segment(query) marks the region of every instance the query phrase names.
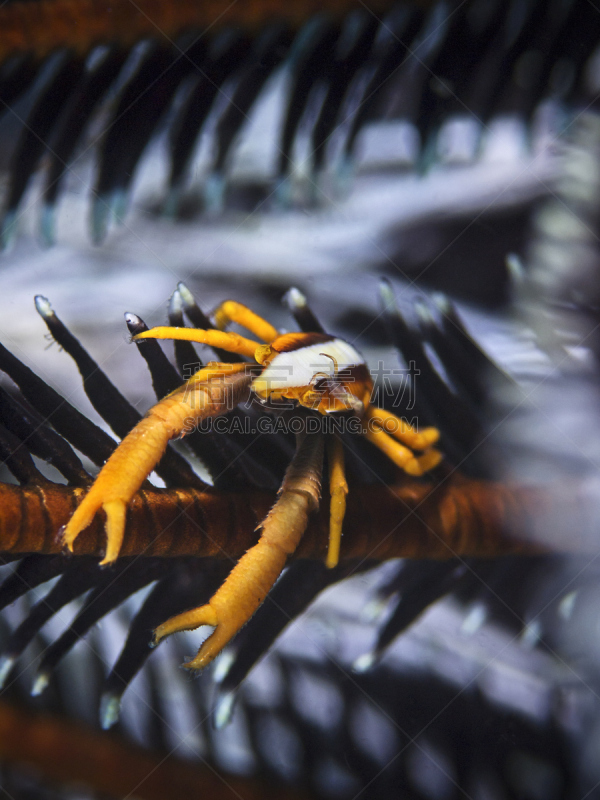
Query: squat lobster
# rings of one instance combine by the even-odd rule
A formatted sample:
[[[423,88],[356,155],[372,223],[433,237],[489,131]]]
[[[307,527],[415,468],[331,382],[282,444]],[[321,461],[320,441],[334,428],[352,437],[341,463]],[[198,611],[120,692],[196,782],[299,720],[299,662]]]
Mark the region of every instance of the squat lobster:
[[[89,525],[100,508],[106,512],[107,549],[102,565],[117,559],[123,539],[128,504],[161,457],[170,439],[181,436],[200,419],[225,414],[253,393],[262,401],[291,401],[321,414],[348,412],[359,418],[362,433],[405,472],[418,476],[438,465],[442,454],[431,446],[440,436],[435,427],[418,431],[391,413],[370,405],[373,383],[364,360],[349,342],[325,334],[307,333],[280,334],[272,325],[240,303],[226,300],[214,313],[216,328],[206,330],[160,326],[133,336],[135,341],[148,338],[190,340],[251,358],[255,363],[211,363],[154,406],[121,442],[72,516],[63,533],[63,542],[71,551],[78,534]],[[313,434],[298,436],[297,450],[282,483],[278,500],[263,522],[260,541],[243,555],[224,583],[206,605],[172,617],[155,630],[155,644],[171,633],[209,625],[216,629],[201,646],[196,657],[183,666],[199,670],[208,664],[256,611],[300,541],[308,521],[308,515],[319,506],[324,437]],[[330,527],[327,567],[337,566],[347,493],[342,442],[338,437],[327,437],[330,491]],[[230,322],[238,323],[265,344],[224,330]],[[424,452],[415,457],[412,448]]]

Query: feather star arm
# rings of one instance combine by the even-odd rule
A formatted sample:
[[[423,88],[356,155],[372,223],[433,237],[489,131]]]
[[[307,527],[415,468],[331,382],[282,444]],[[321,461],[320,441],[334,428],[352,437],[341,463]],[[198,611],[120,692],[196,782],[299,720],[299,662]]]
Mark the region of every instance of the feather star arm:
[[[534,542],[536,521],[548,518],[559,502],[551,491],[467,479],[456,474],[440,485],[408,478],[393,486],[357,486],[348,497],[347,523],[344,535],[344,558],[386,559],[399,557],[444,559],[460,555],[491,557],[518,552],[536,552],[542,548]],[[257,541],[256,527],[277,499],[274,492],[204,492],[190,489],[138,491],[127,513],[127,526],[122,555],[221,557],[238,558]],[[0,551],[7,553],[60,553],[63,547],[55,532],[67,523],[85,490],[50,483],[45,486],[19,486],[0,484]],[[293,557],[323,559],[328,549],[329,509],[325,506],[311,517],[305,533]],[[74,549],[76,554],[101,555],[105,546],[104,521],[99,514],[77,540]],[[574,522],[569,540],[549,541],[539,534],[545,549],[572,552],[584,552],[586,544],[575,535],[578,526]]]

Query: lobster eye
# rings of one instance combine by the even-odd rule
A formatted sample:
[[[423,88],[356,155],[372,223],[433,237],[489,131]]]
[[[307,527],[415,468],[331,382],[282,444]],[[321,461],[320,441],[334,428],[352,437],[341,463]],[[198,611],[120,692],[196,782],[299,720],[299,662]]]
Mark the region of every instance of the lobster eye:
[[[325,390],[328,382],[328,378],[319,377],[313,384],[313,388],[315,392],[320,392]]]

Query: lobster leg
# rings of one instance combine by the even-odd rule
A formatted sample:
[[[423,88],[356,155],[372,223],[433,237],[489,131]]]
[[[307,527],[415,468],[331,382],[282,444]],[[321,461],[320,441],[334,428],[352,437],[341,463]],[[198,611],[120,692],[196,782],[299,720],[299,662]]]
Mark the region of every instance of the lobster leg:
[[[410,475],[419,476],[432,469],[439,464],[442,458],[442,454],[434,448],[427,449],[421,456],[415,456],[412,450],[395,440],[381,429],[374,429],[370,427],[365,430],[366,438],[370,441],[398,466]]]
[[[328,551],[326,559],[326,567],[332,568],[338,565],[343,522],[346,508],[346,496],[348,492],[348,487],[345,476],[343,444],[339,438],[332,436],[328,441],[328,456],[330,491],[330,525]]]
[[[169,440],[188,432],[197,420],[226,413],[245,398],[252,376],[244,374],[247,364],[213,364],[201,370],[186,383],[152,407],[146,416],[131,430],[105,464],[91,488],[65,527],[62,541],[71,551],[78,534],[87,527],[101,508],[106,512],[107,549],[102,564],[108,564],[115,560],[120,552],[125,526],[127,506],[166,449]]]
[[[264,342],[272,342],[278,335],[277,329],[246,306],[235,301],[227,300],[218,306],[213,315],[216,325],[219,330],[224,330],[231,321],[245,328]]]
[[[369,406],[366,413],[367,418],[374,421],[376,426],[408,447],[414,449],[425,450],[439,440],[439,429],[432,427],[423,429],[418,433],[409,423],[392,413],[380,408]]]
[[[171,339],[196,342],[227,351],[254,358],[256,349],[259,347],[258,343],[235,333],[211,329],[206,330],[200,329],[180,327],[158,326],[138,334],[133,337],[134,342],[144,339]]]
[[[262,524],[262,532],[258,543],[247,551],[237,563],[223,584],[206,605],[183,613],[169,619],[155,630],[155,645],[166,636],[179,631],[194,629],[202,625],[213,626],[215,630],[203,643],[194,659],[184,664],[187,669],[199,670],[207,666],[260,606],[285,565],[288,555],[294,552],[307,526],[309,514],[318,507],[323,456],[323,437],[319,434],[311,434],[300,440],[295,455],[286,472],[280,491],[280,496]]]

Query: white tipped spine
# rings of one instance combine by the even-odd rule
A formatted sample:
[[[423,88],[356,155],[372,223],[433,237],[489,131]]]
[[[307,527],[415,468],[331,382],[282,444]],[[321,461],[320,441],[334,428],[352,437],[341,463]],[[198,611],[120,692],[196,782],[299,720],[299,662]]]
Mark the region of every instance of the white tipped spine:
[[[139,325],[141,321],[139,317],[135,314],[131,312],[124,312],[124,316],[127,326],[134,326]]]
[[[53,316],[54,312],[52,307],[48,299],[41,295],[36,295],[34,299],[35,306],[37,311],[44,318],[48,318]]]
[[[120,710],[121,700],[120,696],[112,693],[107,693],[102,695],[100,703],[100,723],[103,730],[108,730],[118,721],[120,714]]]
[[[182,296],[178,287],[170,297],[168,311],[169,317],[174,316],[180,316],[183,312],[184,305]]]
[[[195,300],[193,295],[187,286],[182,282],[177,283],[177,289],[179,292],[183,305],[184,309],[191,307],[195,305]]]
[[[214,718],[214,723],[217,730],[222,730],[231,720],[233,714],[235,699],[235,692],[227,692],[221,697],[219,699],[216,706]]]
[[[373,667],[377,659],[374,652],[369,652],[361,655],[353,662],[352,666],[352,670],[356,673],[362,674],[366,672]]]
[[[41,695],[47,687],[49,683],[50,677],[49,673],[45,672],[40,672],[35,678],[30,691],[31,696],[36,697]]]
[[[4,688],[6,680],[15,662],[15,658],[9,655],[5,655],[0,658],[0,689]]]
[[[295,287],[291,287],[284,296],[284,299],[290,309],[304,309],[307,305],[307,300],[304,294],[300,290]]]

